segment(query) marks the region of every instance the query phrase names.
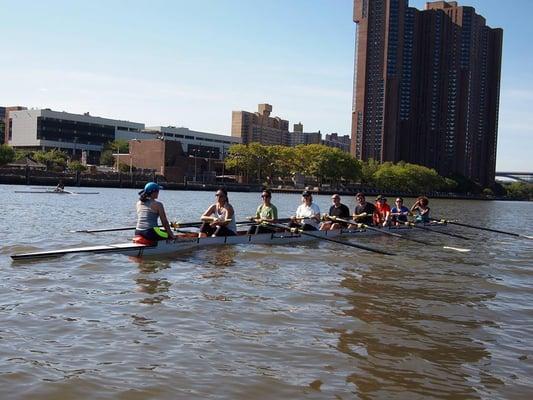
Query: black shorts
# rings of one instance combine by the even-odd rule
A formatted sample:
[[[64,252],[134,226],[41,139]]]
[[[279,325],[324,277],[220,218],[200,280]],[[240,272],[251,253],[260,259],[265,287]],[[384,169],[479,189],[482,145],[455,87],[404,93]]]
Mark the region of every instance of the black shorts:
[[[135,235],[139,235],[148,240],[155,241],[168,239],[168,233],[161,229],[157,227],[156,227],[144,230],[135,230]]]
[[[205,222],[200,226],[200,231],[208,236],[236,236],[236,233],[224,226],[222,226],[212,227],[209,222]]]

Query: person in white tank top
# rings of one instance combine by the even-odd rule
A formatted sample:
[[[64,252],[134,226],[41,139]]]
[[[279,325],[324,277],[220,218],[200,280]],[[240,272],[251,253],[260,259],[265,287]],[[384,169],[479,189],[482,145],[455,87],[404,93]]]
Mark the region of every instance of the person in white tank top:
[[[201,217],[203,223],[200,229],[199,237],[216,236],[235,236],[237,231],[234,210],[229,202],[227,192],[226,190],[221,188],[217,190],[215,195],[217,200],[215,204],[213,204],[205,211]]]

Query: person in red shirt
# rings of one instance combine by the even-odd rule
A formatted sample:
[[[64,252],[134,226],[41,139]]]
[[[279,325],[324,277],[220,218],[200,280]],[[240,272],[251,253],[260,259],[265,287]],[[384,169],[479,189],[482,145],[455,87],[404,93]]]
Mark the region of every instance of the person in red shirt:
[[[391,207],[387,204],[387,200],[383,195],[377,196],[375,206],[376,210],[374,214],[374,224],[378,226],[385,226],[389,223],[390,219]]]

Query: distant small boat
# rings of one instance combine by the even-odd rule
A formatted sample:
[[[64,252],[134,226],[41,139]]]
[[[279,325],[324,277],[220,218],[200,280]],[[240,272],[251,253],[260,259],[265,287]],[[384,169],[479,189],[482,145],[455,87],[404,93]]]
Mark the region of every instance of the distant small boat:
[[[45,191],[15,191],[15,193],[39,194],[71,194],[75,195],[92,194],[99,194],[99,192],[74,192],[65,190],[63,191],[59,191],[47,190]]]

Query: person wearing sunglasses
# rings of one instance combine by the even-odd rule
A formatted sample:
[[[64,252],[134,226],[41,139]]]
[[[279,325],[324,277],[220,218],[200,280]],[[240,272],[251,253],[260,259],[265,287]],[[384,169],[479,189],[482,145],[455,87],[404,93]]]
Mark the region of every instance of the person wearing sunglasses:
[[[409,208],[403,205],[403,198],[399,197],[395,199],[395,205],[391,210],[391,220],[394,225],[399,225],[408,221],[408,216],[410,212]]]
[[[271,191],[267,189],[264,189],[261,194],[262,202],[258,207],[254,219],[257,224],[250,227],[247,234],[271,233],[276,231],[276,229],[269,226],[268,223],[275,223],[278,218],[278,212],[276,206],[271,203]]]
[[[300,228],[305,231],[317,230],[320,222],[320,210],[318,206],[313,201],[311,193],[306,190],[302,194],[302,204],[298,207],[296,211],[296,215],[292,217],[292,221],[288,226]]]
[[[216,202],[207,209],[201,217],[203,223],[200,228],[199,237],[216,236],[235,236],[237,231],[234,209],[229,202],[227,191],[221,187],[215,194]]]

